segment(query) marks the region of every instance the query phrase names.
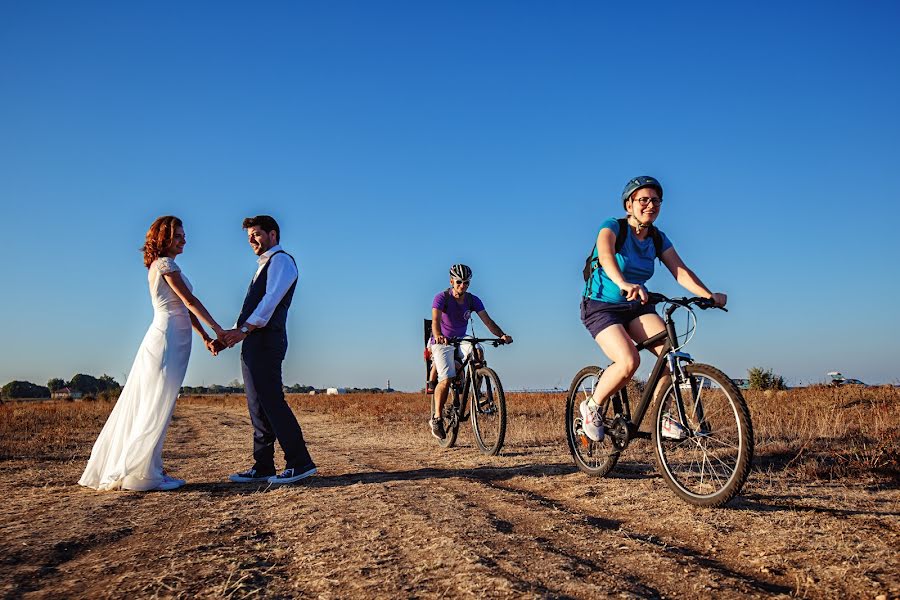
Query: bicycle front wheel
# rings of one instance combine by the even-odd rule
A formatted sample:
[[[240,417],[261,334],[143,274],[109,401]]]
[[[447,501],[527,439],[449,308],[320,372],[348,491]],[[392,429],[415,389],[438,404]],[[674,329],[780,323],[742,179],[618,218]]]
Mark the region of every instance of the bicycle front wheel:
[[[474,391],[474,396],[471,401],[470,412],[471,423],[476,442],[481,452],[487,455],[494,456],[499,453],[504,441],[507,417],[504,392],[498,376],[495,371],[487,367],[476,369],[473,387]]]
[[[695,506],[714,507],[726,503],[740,491],[748,476],[753,454],[753,434],[749,410],[739,390],[726,375],[714,367],[703,364],[684,365],[684,370],[690,381],[681,384],[680,391],[683,406],[684,422],[680,416],[672,377],[668,375],[660,381],[655,395],[656,409],[652,436],[660,472],[666,482],[680,498]]]
[[[582,416],[580,410],[581,402],[591,399],[602,369],[596,366],[589,366],[580,370],[571,383],[567,397],[565,418],[566,436],[570,452],[578,469],[591,476],[605,476],[617,463],[620,452],[614,445],[610,436],[606,436],[599,442],[592,441],[582,430]],[[605,399],[600,408],[600,414],[605,427],[611,425],[615,415],[610,397]]]

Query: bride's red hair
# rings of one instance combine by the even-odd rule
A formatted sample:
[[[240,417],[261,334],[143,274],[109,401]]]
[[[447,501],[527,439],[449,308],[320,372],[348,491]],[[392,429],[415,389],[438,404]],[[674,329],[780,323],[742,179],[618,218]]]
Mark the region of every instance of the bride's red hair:
[[[182,221],[178,218],[174,216],[163,216],[156,219],[150,227],[146,235],[145,243],[141,249],[144,256],[144,264],[147,268],[169,248],[173,240],[176,228],[182,226]]]

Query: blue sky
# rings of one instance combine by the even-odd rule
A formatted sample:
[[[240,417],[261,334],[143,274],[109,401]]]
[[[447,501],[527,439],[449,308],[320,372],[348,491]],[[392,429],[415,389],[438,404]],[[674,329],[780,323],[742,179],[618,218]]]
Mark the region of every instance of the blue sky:
[[[159,215],[176,214],[184,220],[189,244],[179,261],[201,300],[224,325],[234,320],[255,265],[240,224],[243,217],[268,212],[281,222],[284,247],[297,257],[302,275],[289,321],[290,345],[284,381],[319,386],[422,386],[421,323],[453,262],[467,262],[475,272],[472,288],[516,344],[487,353],[508,388],[565,387],[581,365],[606,362],[577,316],[583,260],[603,219],[621,214],[618,196],[627,178],[649,173],[664,182],[666,202],[658,222],[686,261],[713,290],[728,292],[730,313],[704,312],[689,352],[739,378],[752,366],[770,367],[794,384],[820,381],[832,369],[871,382],[900,382],[900,324],[896,315],[900,141],[900,42],[889,32],[900,16],[897,2],[779,3],[640,3],[630,7],[591,2],[507,2],[111,3],[5,3],[0,6],[0,194],[7,236],[0,255],[3,276],[0,381],[108,373],[122,382],[152,316],[139,248],[149,224]],[[236,351],[211,358],[197,341],[185,384],[226,383],[240,376]],[[681,293],[667,271],[659,266],[650,287],[668,294]]]

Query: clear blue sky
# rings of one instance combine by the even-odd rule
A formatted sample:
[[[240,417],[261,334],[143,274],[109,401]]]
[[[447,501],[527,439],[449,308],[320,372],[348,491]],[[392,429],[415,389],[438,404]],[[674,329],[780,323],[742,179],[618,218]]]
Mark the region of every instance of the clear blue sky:
[[[689,352],[739,378],[752,366],[770,367],[794,383],[821,381],[830,369],[871,382],[900,382],[900,320],[897,316],[900,197],[900,42],[892,32],[900,20],[897,2],[682,3],[514,2],[99,3],[7,2],[0,5],[0,197],[6,238],[1,250],[0,382],[108,373],[122,382],[152,316],[139,246],[154,217],[173,213],[184,220],[189,243],[179,262],[206,306],[224,325],[233,321],[256,263],[239,224],[244,216],[268,212],[282,224],[283,244],[297,259],[302,274],[289,321],[290,343],[284,382],[324,386],[384,386],[413,390],[422,386],[421,323],[453,262],[467,262],[475,271],[472,290],[516,343],[487,353],[508,388],[567,386],[578,367],[605,361],[578,319],[582,261],[603,219],[621,214],[618,196],[628,177],[650,173],[664,182],[666,202],[658,222],[686,261],[711,288],[728,293],[731,313],[704,312]],[[236,351],[211,358],[197,341],[185,384],[226,383],[240,376]],[[671,294],[680,289],[660,266],[649,287]]]

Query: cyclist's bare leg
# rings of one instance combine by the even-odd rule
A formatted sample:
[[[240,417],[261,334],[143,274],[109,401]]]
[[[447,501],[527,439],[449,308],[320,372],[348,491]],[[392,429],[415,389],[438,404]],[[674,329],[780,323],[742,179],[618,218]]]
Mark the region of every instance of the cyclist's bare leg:
[[[436,413],[431,417],[441,418],[443,412],[443,408],[446,402],[449,392],[450,377],[439,381],[435,389],[434,395],[435,399],[435,409]]]
[[[661,317],[657,313],[643,315],[631,321],[628,325],[628,332],[632,338],[636,343],[640,343],[665,330],[665,326]],[[657,356],[661,353],[664,347],[664,343],[661,343],[656,346],[650,348]]]
[[[616,392],[623,387],[636,371],[640,363],[640,358],[632,338],[622,325],[610,325],[597,334],[595,340],[602,350],[612,363],[602,373],[596,385],[593,396],[595,404],[600,404],[602,400]]]

